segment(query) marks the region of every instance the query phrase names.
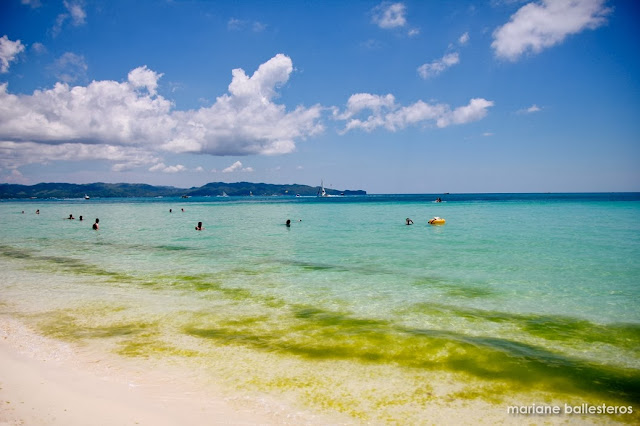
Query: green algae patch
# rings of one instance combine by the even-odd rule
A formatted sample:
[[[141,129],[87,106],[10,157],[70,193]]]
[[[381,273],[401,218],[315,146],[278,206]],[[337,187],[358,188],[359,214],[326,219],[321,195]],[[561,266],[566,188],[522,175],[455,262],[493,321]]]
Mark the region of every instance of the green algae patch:
[[[65,273],[75,275],[105,278],[110,282],[132,282],[136,280],[130,275],[118,272],[111,271],[71,257],[43,255],[36,251],[21,249],[4,245],[0,245],[0,256],[16,259],[32,261],[26,267],[31,270],[53,273]]]
[[[123,311],[122,307],[108,308],[103,307],[95,309],[84,308],[80,309],[68,309],[41,314],[44,318],[39,321],[38,327],[44,335],[66,341],[79,342],[92,339],[101,339],[116,338],[133,335],[145,332],[150,329],[157,327],[157,323],[147,322],[127,322],[115,318],[109,319],[108,316]]]
[[[388,321],[355,317],[345,312],[328,311],[313,307],[294,306],[284,315],[244,321],[192,324],[183,328],[184,334],[213,341],[218,344],[243,346],[252,349],[305,359],[312,362],[329,361],[347,361],[365,364],[389,365],[421,371],[447,371],[494,384],[488,391],[465,392],[468,398],[484,397],[493,398],[496,390],[507,389],[514,391],[538,390],[552,393],[589,395],[593,398],[604,398],[628,402],[640,399],[640,374],[638,370],[606,366],[563,355],[538,346],[505,339],[468,335],[450,331],[401,327]]]
[[[417,287],[425,287],[439,290],[443,292],[448,296],[473,299],[477,298],[494,297],[499,294],[494,290],[490,289],[485,286],[476,286],[460,283],[451,282],[451,281],[435,277],[423,277],[413,281],[413,285]]]
[[[464,307],[460,307],[431,303],[419,303],[396,311],[396,315],[413,314],[420,314],[440,318],[463,319],[471,322],[482,323],[507,324],[535,337],[563,343],[572,342],[577,342],[581,344],[598,343],[613,345],[636,353],[640,351],[640,324],[598,324],[590,321],[557,315],[515,314],[507,312],[486,310]]]
[[[118,343],[117,354],[128,357],[144,358],[148,358],[152,356],[168,356],[186,358],[190,358],[202,355],[197,351],[179,347],[163,342],[158,333],[154,332],[152,333],[142,333],[122,341]]]

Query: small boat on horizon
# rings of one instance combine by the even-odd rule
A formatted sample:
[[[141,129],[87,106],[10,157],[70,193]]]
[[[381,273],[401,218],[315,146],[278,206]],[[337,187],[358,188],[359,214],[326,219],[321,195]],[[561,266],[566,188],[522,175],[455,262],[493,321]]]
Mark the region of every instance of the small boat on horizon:
[[[318,192],[317,196],[320,197],[327,197],[328,195],[324,187],[323,182],[321,179],[321,186]]]
[[[89,200],[91,198],[86,194],[85,193],[84,198],[85,200]]]

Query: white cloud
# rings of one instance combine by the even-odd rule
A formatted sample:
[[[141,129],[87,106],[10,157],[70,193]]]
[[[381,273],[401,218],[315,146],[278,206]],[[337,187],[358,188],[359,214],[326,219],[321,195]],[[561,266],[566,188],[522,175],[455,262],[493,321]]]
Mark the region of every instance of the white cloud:
[[[158,81],[163,75],[148,69],[146,65],[145,66],[137,68],[129,72],[128,76],[128,80],[131,85],[136,88],[144,87],[148,90],[151,95],[155,95],[158,85]]]
[[[29,180],[23,176],[21,172],[16,169],[12,169],[8,175],[4,175],[0,176],[0,181],[5,182],[3,183],[24,184],[28,184]]]
[[[445,114],[437,119],[437,127],[446,127],[453,124],[464,124],[470,122],[477,121],[485,117],[488,113],[487,108],[491,107],[495,104],[491,101],[480,98],[475,98],[470,100],[468,105],[457,108],[450,113]]]
[[[74,1],[74,2],[69,1],[65,0],[64,4],[68,11],[72,19],[73,26],[78,26],[86,24],[86,13],[81,2]]]
[[[466,45],[468,42],[470,38],[470,37],[468,32],[466,32],[460,36],[458,40],[459,44],[462,45]]]
[[[230,31],[242,31],[248,28],[252,31],[257,33],[262,32],[267,29],[267,25],[258,21],[243,20],[235,18],[230,18],[227,24],[227,29]]]
[[[7,73],[9,69],[10,63],[15,60],[18,54],[25,50],[25,46],[21,42],[20,40],[14,41],[9,40],[8,36],[4,35],[4,36],[0,38],[0,73]]]
[[[30,5],[32,9],[33,8],[38,8],[42,5],[41,4],[40,0],[21,0],[21,3],[24,5]]]
[[[439,74],[448,68],[454,65],[459,63],[459,54],[456,52],[452,53],[446,54],[440,59],[436,60],[430,63],[421,65],[417,70],[420,76],[424,79],[435,76]]]
[[[255,170],[251,167],[243,167],[243,164],[239,161],[237,161],[233,163],[233,164],[226,168],[222,170],[222,173],[230,173],[238,171],[243,172],[252,172]]]
[[[384,2],[372,9],[372,21],[382,29],[391,29],[406,26],[406,6],[402,3],[392,3]]]
[[[487,109],[495,104],[482,98],[471,99],[468,105],[451,110],[450,106],[443,104],[429,104],[420,100],[408,106],[400,106],[395,103],[395,98],[390,94],[383,96],[363,93],[352,95],[347,104],[346,110],[341,113],[335,110],[334,119],[346,121],[342,134],[355,129],[360,129],[369,132],[381,127],[391,131],[396,131],[412,125],[434,123],[438,127],[445,127],[456,124],[462,124],[482,119],[488,113]],[[357,118],[362,112],[366,112],[363,118]]]
[[[158,163],[148,169],[148,170],[152,172],[156,172],[158,171],[160,172],[173,174],[174,173],[183,172],[187,170],[188,169],[184,166],[179,164],[174,166],[167,166],[163,163]]]
[[[527,108],[517,111],[518,114],[529,114],[541,111],[542,109],[535,104],[533,104],[533,105]]]
[[[86,80],[86,75],[88,67],[83,56],[75,54],[71,52],[66,52],[51,65],[48,68],[53,72],[57,79],[65,83],[73,83],[79,80]]]
[[[45,45],[41,43],[37,42],[31,45],[31,49],[36,53],[38,54],[42,54],[47,53],[47,49]]]
[[[115,146],[102,144],[64,143],[56,145],[26,141],[18,142],[5,140],[0,142],[0,169],[11,169],[30,164],[46,164],[57,161],[107,160],[114,163],[113,170],[119,171],[158,162],[159,158],[152,153],[140,148]]]
[[[257,21],[252,24],[252,31],[255,32],[260,32],[264,31],[267,27],[267,25]]]
[[[495,30],[493,34],[494,40],[491,45],[495,52],[496,56],[513,61],[517,60],[521,55],[529,51],[536,53],[562,42],[569,35],[578,33],[586,29],[594,29],[604,24],[611,9],[604,6],[605,0],[544,0],[539,3],[530,3],[522,7],[511,17],[509,22]]]
[[[241,69],[234,69],[228,93],[218,97],[212,105],[195,110],[178,111],[170,101],[157,94],[158,82],[162,75],[143,66],[132,70],[125,82],[107,81],[94,81],[85,86],[72,87],[65,83],[58,83],[51,89],[34,91],[32,95],[16,95],[9,93],[7,83],[0,84],[0,140],[11,144],[12,155],[3,157],[17,164],[25,164],[43,161],[45,157],[36,154],[35,159],[21,158],[34,154],[33,146],[37,146],[45,152],[56,151],[52,158],[87,159],[82,153],[92,146],[103,148],[110,147],[119,152],[147,153],[145,158],[137,163],[127,160],[119,161],[106,154],[103,158],[121,163],[123,168],[130,164],[155,164],[161,152],[188,152],[215,155],[270,155],[288,153],[295,150],[297,142],[325,130],[319,122],[323,108],[318,105],[307,108],[302,105],[288,112],[284,105],[275,102],[278,88],[287,82],[293,70],[291,59],[281,53],[259,66],[251,77]]]
[[[86,13],[82,1],[74,1],[64,0],[63,3],[67,12],[57,15],[56,22],[53,28],[53,35],[56,36],[61,32],[63,26],[67,19],[71,18],[71,22],[73,26],[80,26],[86,24]]]
[[[407,35],[410,37],[412,37],[416,36],[420,34],[420,30],[416,28],[413,28],[409,30]]]
[[[246,21],[234,18],[230,18],[228,22],[227,23],[227,29],[231,31],[235,31],[240,30],[246,25]]]

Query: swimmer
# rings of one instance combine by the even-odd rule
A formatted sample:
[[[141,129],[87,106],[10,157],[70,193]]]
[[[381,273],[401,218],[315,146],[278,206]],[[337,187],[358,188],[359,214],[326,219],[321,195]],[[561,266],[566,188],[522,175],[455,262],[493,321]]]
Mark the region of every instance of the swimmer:
[[[70,220],[71,220],[75,219],[71,213],[68,218]]]
[[[40,214],[40,210],[38,210],[40,209],[36,210],[36,214]]]
[[[410,218],[406,218],[406,225],[412,225],[414,223]]]
[[[289,219],[288,218],[285,225],[288,227],[292,226],[291,225],[291,220]]]
[[[79,221],[83,221],[83,216],[81,216],[83,215],[79,216]]]
[[[204,229],[202,225],[202,222],[198,222],[197,227],[196,225],[195,230],[200,231]]]
[[[95,222],[92,226],[93,229],[95,230],[99,230],[99,220],[100,219],[96,218]]]

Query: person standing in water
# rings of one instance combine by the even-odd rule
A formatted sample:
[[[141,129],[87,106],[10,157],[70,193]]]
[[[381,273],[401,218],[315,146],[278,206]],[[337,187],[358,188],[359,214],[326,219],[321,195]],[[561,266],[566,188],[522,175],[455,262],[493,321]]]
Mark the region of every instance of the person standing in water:
[[[92,227],[95,230],[99,230],[99,220],[100,219],[96,218],[95,222]]]
[[[204,229],[202,225],[202,222],[198,222],[197,227],[196,225],[195,230],[200,231]]]

